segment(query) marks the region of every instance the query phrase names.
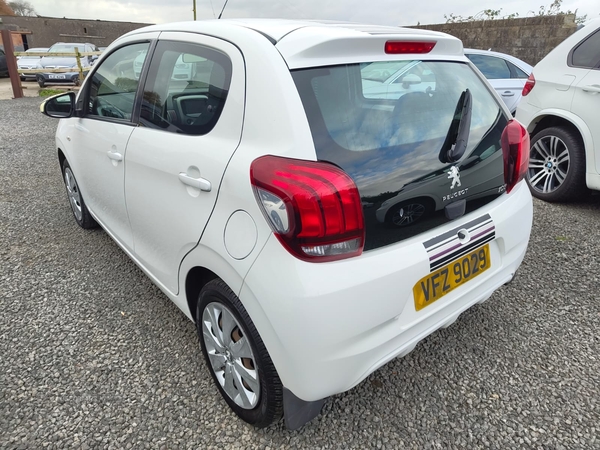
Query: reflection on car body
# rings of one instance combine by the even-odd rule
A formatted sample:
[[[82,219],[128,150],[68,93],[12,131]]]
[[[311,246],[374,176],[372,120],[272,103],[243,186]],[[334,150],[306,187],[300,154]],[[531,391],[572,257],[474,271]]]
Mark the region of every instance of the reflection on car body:
[[[365,98],[390,99],[397,99],[406,93],[415,92],[426,92],[435,88],[435,78],[432,71],[423,65],[418,61],[403,61],[392,64],[388,62],[376,62],[368,64],[361,68],[361,73],[363,81],[363,94]]]
[[[502,159],[502,155],[493,145],[486,148],[485,139],[473,152],[468,158],[455,165],[449,165],[440,170],[435,171],[409,183],[400,190],[397,195],[382,202],[376,213],[377,220],[382,223],[388,223],[399,226],[413,225],[419,218],[426,217],[426,213],[442,210],[450,201],[461,200],[469,201],[487,196],[494,196],[503,192],[503,174],[494,170],[498,159]],[[452,187],[452,180],[450,176],[453,168],[457,171],[461,185]],[[413,216],[406,215],[413,211]],[[415,213],[420,213],[416,218]],[[405,220],[400,220],[405,216]]]

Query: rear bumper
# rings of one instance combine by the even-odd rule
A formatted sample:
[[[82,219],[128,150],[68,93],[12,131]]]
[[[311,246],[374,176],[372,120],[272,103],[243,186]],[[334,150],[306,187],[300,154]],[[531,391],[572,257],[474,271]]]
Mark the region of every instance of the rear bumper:
[[[407,354],[424,338],[439,328],[451,324],[466,309],[489,298],[496,289],[511,280],[522,261],[526,251],[532,223],[532,201],[527,187],[523,181],[508,195],[504,195],[479,210],[438,229],[401,243],[366,253],[359,257],[332,263],[314,264],[299,261],[288,254],[272,235],[248,274],[239,296],[247,308],[274,362],[284,386],[302,400],[313,401],[348,390],[393,358]],[[485,214],[490,214],[496,227],[496,239],[490,243],[491,268],[420,311],[415,310],[412,289],[416,282],[429,273],[429,260],[422,242]]]

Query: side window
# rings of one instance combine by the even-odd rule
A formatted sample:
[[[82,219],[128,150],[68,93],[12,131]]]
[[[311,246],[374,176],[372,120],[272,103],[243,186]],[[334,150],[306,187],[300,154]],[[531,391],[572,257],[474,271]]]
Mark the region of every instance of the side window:
[[[90,85],[87,115],[117,119],[131,120],[142,65],[149,48],[149,43],[140,43],[126,46],[118,49],[107,57],[93,74]],[[141,62],[141,66],[135,67],[137,62]]]
[[[195,44],[169,41],[162,41],[157,45],[144,89],[140,122],[145,126],[170,132],[192,135],[203,135],[209,133],[217,122],[225,104],[231,80],[232,68],[231,62],[227,56],[219,51]]]
[[[587,68],[597,68],[600,64],[600,30],[598,30],[581,43],[572,51],[571,58],[571,65],[576,67]]]
[[[488,79],[506,79],[511,78],[509,68],[507,64],[503,59],[491,56],[475,54],[469,54],[467,56],[483,74]]]
[[[511,70],[511,78],[515,79],[527,79],[529,75],[525,72],[515,65],[508,61],[506,61]]]

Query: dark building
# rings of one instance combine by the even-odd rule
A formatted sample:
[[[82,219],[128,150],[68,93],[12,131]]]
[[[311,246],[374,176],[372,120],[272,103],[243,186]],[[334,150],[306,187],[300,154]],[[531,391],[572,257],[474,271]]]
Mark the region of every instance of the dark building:
[[[40,17],[15,16],[1,15],[2,22],[12,32],[15,50],[21,51],[34,47],[49,47],[56,42],[88,42],[100,46],[107,46],[117,38],[130,31],[149,25],[144,23],[120,22],[93,20]]]

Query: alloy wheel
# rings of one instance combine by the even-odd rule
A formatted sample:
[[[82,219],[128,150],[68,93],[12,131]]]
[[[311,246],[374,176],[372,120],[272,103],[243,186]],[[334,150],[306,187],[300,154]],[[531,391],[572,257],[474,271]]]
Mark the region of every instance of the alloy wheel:
[[[83,217],[81,201],[81,197],[77,183],[73,174],[70,168],[66,166],[64,174],[65,183],[70,204],[77,221],[81,222]]]
[[[529,165],[528,170],[528,180],[531,188],[540,193],[547,194],[555,191],[562,185],[566,178],[569,171],[570,161],[569,149],[563,140],[554,135],[550,135],[539,138],[531,148]]]
[[[221,303],[211,302],[205,308],[202,315],[202,334],[211,367],[225,393],[239,406],[244,409],[252,409],[258,404],[260,393],[260,381],[255,358],[252,349],[243,329],[231,311]]]

